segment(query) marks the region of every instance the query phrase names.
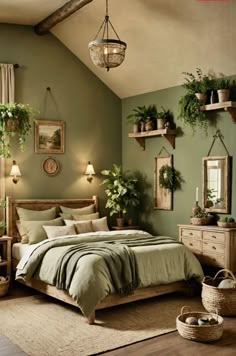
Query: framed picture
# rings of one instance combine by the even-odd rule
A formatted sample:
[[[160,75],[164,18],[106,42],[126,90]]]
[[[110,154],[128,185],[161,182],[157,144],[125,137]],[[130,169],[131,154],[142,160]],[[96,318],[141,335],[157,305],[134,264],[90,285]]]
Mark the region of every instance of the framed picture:
[[[38,153],[46,153],[46,154],[64,153],[64,126],[65,126],[63,121],[50,120],[35,120],[35,152]]]
[[[155,157],[154,168],[154,208],[157,209],[168,210],[172,210],[173,206],[173,193],[171,190],[163,188],[159,185],[160,170],[163,166],[167,165],[172,167],[173,165],[173,156],[171,155],[168,154],[164,155],[160,155]]]

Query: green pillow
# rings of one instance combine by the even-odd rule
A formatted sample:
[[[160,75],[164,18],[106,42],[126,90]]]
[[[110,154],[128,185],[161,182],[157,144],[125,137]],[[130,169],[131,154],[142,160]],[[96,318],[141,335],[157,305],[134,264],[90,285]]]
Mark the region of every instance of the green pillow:
[[[62,218],[58,218],[53,220],[39,221],[22,221],[21,223],[23,228],[27,235],[29,240],[29,244],[34,244],[44,240],[47,239],[47,235],[42,225],[47,226],[62,226],[63,222]]]
[[[46,210],[42,210],[38,211],[39,210],[33,210],[17,207],[16,208],[17,212],[20,220],[29,221],[34,220],[32,221],[51,220],[56,218],[56,207],[52,207],[52,208]]]
[[[91,214],[95,212],[95,206],[96,205],[92,204],[91,205],[83,207],[84,208],[77,208],[75,209],[62,206],[60,206],[60,208],[63,213],[70,214],[76,214],[80,215]]]
[[[68,219],[72,220],[73,218],[71,214],[65,213],[60,213],[60,216],[64,219]]]

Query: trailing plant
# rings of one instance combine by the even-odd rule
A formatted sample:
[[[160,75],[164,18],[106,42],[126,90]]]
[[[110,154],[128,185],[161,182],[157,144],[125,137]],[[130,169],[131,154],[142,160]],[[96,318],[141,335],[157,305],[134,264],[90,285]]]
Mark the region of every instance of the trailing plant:
[[[159,184],[161,188],[170,189],[168,190],[174,191],[181,188],[181,184],[183,181],[180,172],[178,172],[175,168],[168,165],[163,165],[159,171]]]
[[[181,119],[184,123],[192,127],[193,135],[196,131],[196,128],[199,127],[203,129],[207,135],[208,125],[208,119],[206,113],[200,109],[201,105],[201,103],[194,93],[190,92],[181,97],[181,98],[179,102],[179,114],[178,119]]]
[[[20,149],[24,152],[25,146],[26,137],[29,132],[31,128],[31,124],[30,120],[33,113],[33,109],[27,104],[26,105],[18,103],[11,104],[0,104],[0,156],[6,157],[10,157],[10,141],[11,137],[18,136],[18,140]]]
[[[105,192],[107,196],[107,201],[105,207],[110,209],[110,217],[114,214],[118,214],[118,217],[122,218],[124,214],[128,212],[131,207],[136,207],[139,203],[139,193],[137,189],[137,184],[138,180],[128,175],[128,172],[122,172],[121,166],[114,164],[113,166],[113,170],[102,170],[101,174],[107,177],[101,184],[106,186]]]

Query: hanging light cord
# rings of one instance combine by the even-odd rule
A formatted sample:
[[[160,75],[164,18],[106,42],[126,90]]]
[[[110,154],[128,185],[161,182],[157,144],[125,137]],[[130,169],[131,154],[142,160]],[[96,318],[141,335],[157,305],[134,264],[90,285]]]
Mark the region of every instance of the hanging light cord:
[[[95,37],[95,41],[97,39],[98,35],[100,32],[103,26],[104,26],[102,37],[103,40],[105,36],[106,33],[106,39],[109,40],[108,25],[109,23],[111,27],[115,34],[119,41],[120,39],[117,33],[110,20],[109,21],[108,8],[108,0],[106,0],[106,11],[105,18],[98,31]]]

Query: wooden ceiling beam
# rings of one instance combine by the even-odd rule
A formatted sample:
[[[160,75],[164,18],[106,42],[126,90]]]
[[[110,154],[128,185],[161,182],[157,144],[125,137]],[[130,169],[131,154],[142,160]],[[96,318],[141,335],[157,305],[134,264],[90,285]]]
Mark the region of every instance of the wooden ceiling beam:
[[[40,35],[44,35],[45,34],[53,27],[68,17],[75,12],[89,3],[93,1],[94,0],[70,0],[50,15],[35,26],[35,30],[36,34]]]

